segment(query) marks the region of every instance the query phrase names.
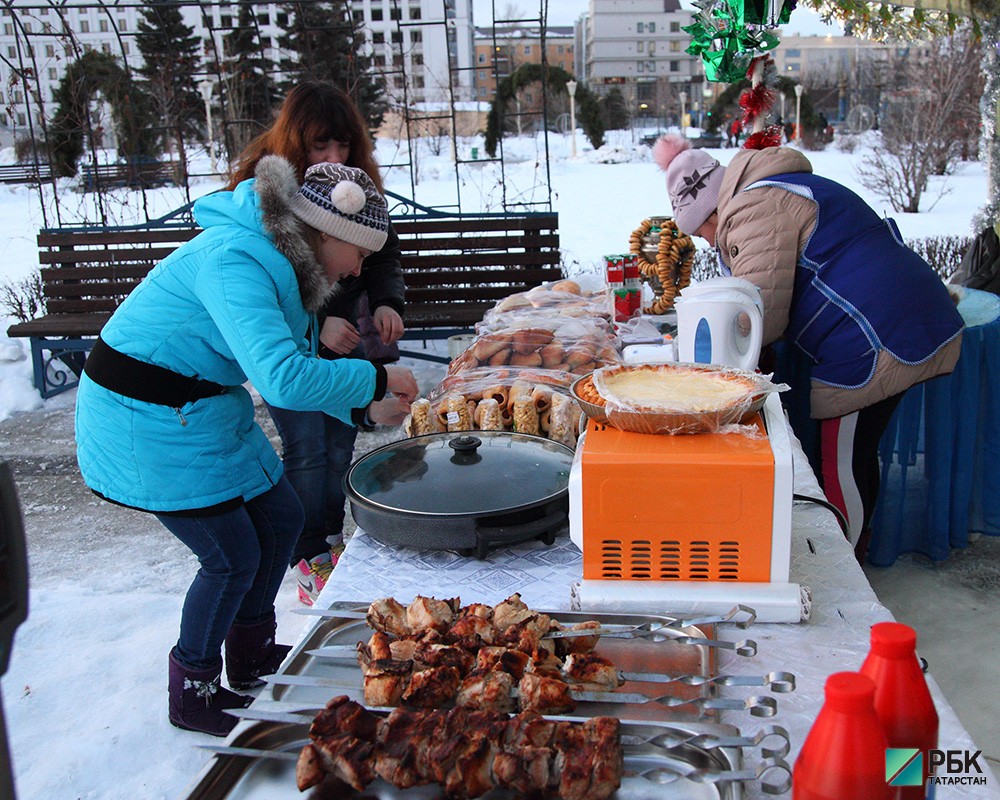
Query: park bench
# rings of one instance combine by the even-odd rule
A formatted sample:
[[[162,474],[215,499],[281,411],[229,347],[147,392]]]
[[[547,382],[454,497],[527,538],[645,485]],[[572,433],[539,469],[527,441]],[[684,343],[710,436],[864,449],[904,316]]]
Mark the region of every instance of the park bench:
[[[53,180],[52,166],[47,163],[29,163],[26,164],[0,165],[0,183],[6,184],[29,183],[39,183]]]
[[[88,192],[115,188],[152,189],[176,183],[174,171],[176,166],[168,162],[162,162],[155,160],[135,160],[125,163],[86,165],[80,165],[80,184],[83,191]]]
[[[418,215],[393,215],[393,226],[399,235],[406,283],[405,341],[439,339],[471,331],[483,314],[501,298],[562,277],[557,214],[545,212],[453,215],[433,211]],[[35,387],[47,398],[76,385],[86,355],[109,316],[155,264],[200,231],[191,223],[160,222],[137,228],[42,229],[37,238],[46,310],[44,316],[9,327],[8,337],[30,337]],[[400,350],[404,355],[443,362],[449,359],[426,352],[426,346],[421,350]]]

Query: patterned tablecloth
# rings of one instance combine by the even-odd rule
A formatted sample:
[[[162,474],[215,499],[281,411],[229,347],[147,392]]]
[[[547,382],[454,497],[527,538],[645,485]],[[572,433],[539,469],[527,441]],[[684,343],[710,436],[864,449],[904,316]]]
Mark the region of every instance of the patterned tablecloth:
[[[794,506],[791,580],[812,590],[812,613],[809,621],[796,624],[758,624],[744,630],[728,624],[718,625],[717,637],[731,641],[751,638],[757,643],[757,655],[747,658],[726,650],[719,651],[719,673],[758,675],[781,669],[796,674],[797,686],[795,693],[777,695],[778,715],[764,720],[742,712],[725,712],[723,721],[736,726],[746,735],[776,723],[790,732],[792,749],[786,760],[792,764],[822,703],[824,679],[832,672],[858,669],[867,651],[871,624],[894,619],[876,597],[832,514],[816,504],[798,503]],[[569,610],[572,583],[580,579],[583,557],[564,532],[551,547],[534,541],[493,551],[482,561],[445,551],[424,551],[383,545],[360,529],[352,537],[317,605],[325,607],[339,600],[369,601],[390,595],[405,603],[418,594],[461,598],[463,602],[497,603],[517,591],[533,609]],[[940,718],[939,746],[945,750],[978,750],[933,679],[929,682]],[[986,786],[938,786],[938,799],[1000,798],[1000,784],[988,774]],[[795,492],[801,495],[823,497],[797,442],[795,446]],[[722,697],[742,697],[760,693],[760,688],[724,687]],[[746,798],[764,797],[756,785],[749,784]]]

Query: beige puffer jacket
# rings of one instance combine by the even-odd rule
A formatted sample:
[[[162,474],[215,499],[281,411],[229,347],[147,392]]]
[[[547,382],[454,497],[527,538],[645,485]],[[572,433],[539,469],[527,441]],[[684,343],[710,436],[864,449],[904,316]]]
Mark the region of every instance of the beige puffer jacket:
[[[761,289],[764,306],[764,345],[770,344],[781,338],[788,324],[797,263],[816,224],[816,207],[813,201],[780,188],[765,187],[741,194],[742,189],[760,180],[784,173],[813,172],[810,163],[801,152],[787,148],[769,148],[762,150],[748,150],[739,152],[729,164],[720,190],[718,206],[717,246],[726,265],[734,275],[751,281]],[[885,351],[880,353],[874,375],[870,381],[858,389],[844,389],[813,381],[810,400],[812,418],[823,419],[846,415],[899,393],[918,383],[952,371],[959,355],[961,341],[959,336],[941,348],[929,361],[915,365],[904,364]]]

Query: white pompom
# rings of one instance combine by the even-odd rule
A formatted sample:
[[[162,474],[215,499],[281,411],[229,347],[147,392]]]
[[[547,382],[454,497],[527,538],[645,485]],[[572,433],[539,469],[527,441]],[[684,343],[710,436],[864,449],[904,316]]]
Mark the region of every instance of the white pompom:
[[[356,214],[364,208],[367,199],[364,190],[355,182],[344,179],[338,182],[330,191],[330,198],[335,207],[342,213],[351,215]]]

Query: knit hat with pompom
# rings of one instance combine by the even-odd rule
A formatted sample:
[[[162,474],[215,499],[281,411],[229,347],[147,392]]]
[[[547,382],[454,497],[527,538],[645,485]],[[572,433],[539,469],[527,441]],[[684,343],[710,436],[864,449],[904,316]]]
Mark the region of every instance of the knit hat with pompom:
[[[321,163],[309,167],[305,173],[303,185],[289,201],[290,210],[306,224],[333,237],[373,252],[381,250],[387,240],[389,220],[386,202],[368,175],[362,170],[341,164]]]
[[[726,169],[716,160],[702,150],[692,148],[688,139],[675,135],[668,135],[660,138],[653,147],[653,159],[666,174],[666,186],[672,207],[674,219],[679,229],[686,234],[694,234],[717,208],[719,193]]]

